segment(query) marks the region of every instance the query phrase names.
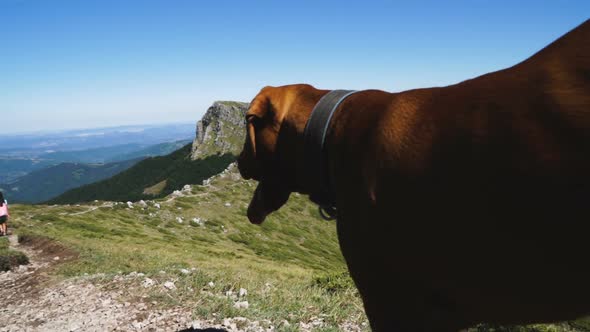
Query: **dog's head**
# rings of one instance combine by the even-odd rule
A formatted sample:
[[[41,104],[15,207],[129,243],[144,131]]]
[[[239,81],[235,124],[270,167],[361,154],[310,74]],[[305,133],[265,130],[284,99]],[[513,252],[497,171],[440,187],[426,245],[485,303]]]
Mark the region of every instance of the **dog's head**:
[[[295,191],[304,192],[299,182],[303,137],[303,133],[308,118],[315,104],[325,91],[316,89],[308,85],[299,84],[279,87],[264,87],[252,101],[246,115],[247,127],[246,139],[243,150],[238,159],[238,168],[243,178],[260,181],[248,208],[248,218],[252,223],[259,224],[263,222],[267,215],[281,207],[288,199],[291,192]]]

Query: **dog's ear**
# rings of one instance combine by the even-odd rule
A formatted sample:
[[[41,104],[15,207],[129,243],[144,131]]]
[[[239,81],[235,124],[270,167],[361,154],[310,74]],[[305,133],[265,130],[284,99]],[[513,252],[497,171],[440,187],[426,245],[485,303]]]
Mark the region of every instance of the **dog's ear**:
[[[252,158],[256,158],[256,130],[260,129],[269,113],[270,103],[268,97],[262,96],[258,96],[260,97],[253,100],[247,113],[246,112],[247,132],[247,143],[245,148],[249,150],[248,152]]]

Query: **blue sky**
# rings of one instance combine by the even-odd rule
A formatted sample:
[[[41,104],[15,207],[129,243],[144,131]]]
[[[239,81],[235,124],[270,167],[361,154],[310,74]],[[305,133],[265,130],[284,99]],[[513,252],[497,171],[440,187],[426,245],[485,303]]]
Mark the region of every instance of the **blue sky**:
[[[520,62],[590,17],[590,1],[291,1],[211,1],[165,0],[122,1],[0,0],[0,127],[4,133],[71,128],[87,128],[115,125],[197,121],[214,100],[250,101],[262,86],[306,82],[321,88],[379,89],[397,91],[421,87],[448,85]]]

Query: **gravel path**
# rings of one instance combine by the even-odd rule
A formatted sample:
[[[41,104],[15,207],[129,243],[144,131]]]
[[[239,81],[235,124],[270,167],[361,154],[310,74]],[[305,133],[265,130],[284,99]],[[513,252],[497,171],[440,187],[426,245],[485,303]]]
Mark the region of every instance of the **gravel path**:
[[[10,241],[13,249],[25,252],[31,261],[30,265],[20,266],[12,271],[0,273],[0,303],[0,331],[171,331],[191,330],[193,326],[200,327],[205,322],[192,321],[190,309],[176,308],[165,310],[152,310],[153,304],[140,301],[134,303],[126,302],[122,291],[104,290],[83,278],[58,281],[51,278],[47,273],[60,261],[59,256],[49,257],[42,252],[18,245],[16,236],[11,236]]]
[[[8,272],[0,272],[0,332],[43,331],[184,331],[233,332],[270,332],[285,329],[287,322],[281,323],[281,328],[272,325],[271,321],[254,321],[241,317],[226,318],[221,321],[193,319],[191,303],[185,306],[162,309],[157,302],[151,302],[140,292],[141,282],[136,281],[140,274],[117,275],[111,280],[105,282],[103,276],[90,276],[66,279],[57,279],[52,271],[57,265],[75,258],[74,254],[57,247],[52,243],[20,245],[16,236],[9,236],[11,249],[23,251],[29,257],[30,265],[22,265]],[[299,324],[296,329],[303,332],[316,330],[322,324],[320,320]],[[359,326],[347,325],[339,327],[341,331],[360,332]]]
[[[107,207],[113,207],[113,203],[106,203],[104,204],[99,206],[95,206],[83,211],[75,213],[67,214],[70,216],[80,215],[88,213],[96,210],[100,208]]]

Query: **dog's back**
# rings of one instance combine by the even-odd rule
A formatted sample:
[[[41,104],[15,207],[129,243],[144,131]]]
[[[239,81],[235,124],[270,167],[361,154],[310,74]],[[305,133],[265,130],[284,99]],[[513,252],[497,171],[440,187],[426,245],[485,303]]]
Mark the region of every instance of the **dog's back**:
[[[586,268],[589,222],[590,177],[590,20],[528,59],[513,67],[447,87],[414,90],[396,93],[373,90],[360,91],[346,98],[333,115],[325,143],[325,158],[338,212],[338,235],[349,269],[363,299],[366,312],[375,331],[454,331],[482,322],[509,324],[572,319],[590,312],[590,268]],[[305,180],[304,131],[312,109],[328,91],[299,84],[280,87],[265,87],[254,99],[247,116],[248,125],[247,138],[238,165],[242,176],[260,180],[248,209],[249,221],[259,223],[285,203],[291,192],[315,193]]]
[[[392,94],[372,90],[352,96],[342,108],[365,111],[341,115],[339,121],[350,125],[335,129],[335,141],[341,133],[343,143],[334,147],[334,171],[341,201],[339,224],[342,248],[361,291],[377,306],[387,307],[389,298],[399,298],[401,315],[426,310],[412,307],[412,300],[418,306],[439,305],[441,320],[434,325],[461,327],[478,322],[518,323],[571,319],[590,312],[590,269],[585,266],[590,219],[590,20],[520,64],[448,87],[416,90]],[[390,290],[372,289],[393,284]],[[358,212],[351,210],[356,205],[365,207]],[[362,262],[368,254],[372,255],[371,262]],[[353,218],[363,220],[362,224],[354,224]],[[363,268],[374,275],[363,274]]]

